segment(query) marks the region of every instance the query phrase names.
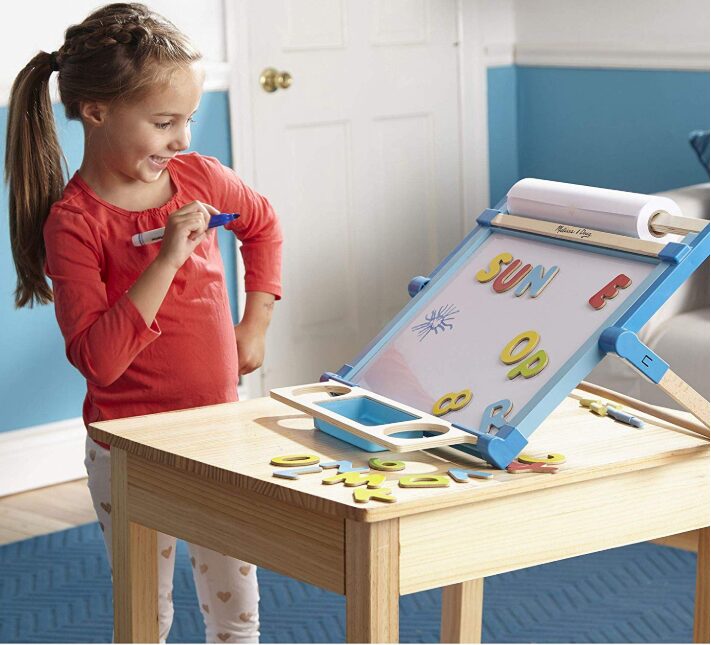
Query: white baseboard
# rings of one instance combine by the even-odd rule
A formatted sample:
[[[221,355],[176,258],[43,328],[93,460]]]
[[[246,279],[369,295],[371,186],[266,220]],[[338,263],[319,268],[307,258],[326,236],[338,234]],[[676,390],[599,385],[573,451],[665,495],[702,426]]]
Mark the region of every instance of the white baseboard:
[[[0,433],[0,497],[82,478],[86,476],[83,463],[86,432],[82,419],[75,418],[7,432]]]
[[[0,433],[0,497],[75,480],[86,477],[84,463],[86,431],[82,418],[76,418]],[[240,401],[255,397],[249,388],[241,385],[238,389]]]

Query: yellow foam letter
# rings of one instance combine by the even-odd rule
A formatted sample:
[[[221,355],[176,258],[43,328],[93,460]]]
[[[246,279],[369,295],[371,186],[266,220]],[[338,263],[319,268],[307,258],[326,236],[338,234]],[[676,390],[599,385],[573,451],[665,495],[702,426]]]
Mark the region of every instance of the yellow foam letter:
[[[428,488],[433,487],[448,487],[450,482],[448,477],[440,475],[410,475],[399,478],[399,487],[410,488],[424,487]]]
[[[540,340],[540,336],[536,331],[530,330],[519,334],[510,341],[501,352],[500,359],[506,364],[511,364],[519,361],[529,354],[536,346]],[[524,340],[526,343],[525,348],[514,355],[514,351]]]
[[[317,455],[303,453],[301,454],[295,454],[278,456],[271,459],[270,464],[277,466],[307,466],[317,464],[319,463],[320,459]]]
[[[527,379],[533,377],[544,369],[548,363],[548,357],[544,350],[539,350],[510,370],[507,374],[507,378],[511,380],[520,375]]]
[[[385,461],[378,458],[371,458],[368,463],[371,469],[382,471],[397,471],[404,470],[406,466],[405,462],[401,461]]]
[[[432,414],[436,416],[442,416],[451,411],[456,411],[465,407],[472,399],[472,392],[468,389],[457,392],[451,392],[444,395],[439,399],[435,403],[432,409]]]
[[[354,500],[357,502],[364,503],[373,500],[384,502],[395,502],[396,498],[390,494],[391,490],[386,488],[378,488],[370,490],[359,488],[353,491]]]
[[[517,458],[519,462],[526,463],[536,463],[557,464],[561,464],[565,463],[565,458],[563,454],[557,453],[546,453],[547,457],[541,457],[531,454],[527,454],[521,453]]]
[[[334,484],[342,482],[349,487],[354,487],[366,484],[368,488],[377,488],[385,481],[386,476],[381,474],[375,473],[363,475],[357,472],[346,472],[344,473],[335,475],[322,480],[322,484]]]
[[[501,263],[506,264],[510,263],[513,259],[513,256],[509,253],[505,252],[499,254],[491,260],[488,271],[482,269],[475,274],[475,277],[479,282],[484,283],[488,282],[496,277],[499,273]]]

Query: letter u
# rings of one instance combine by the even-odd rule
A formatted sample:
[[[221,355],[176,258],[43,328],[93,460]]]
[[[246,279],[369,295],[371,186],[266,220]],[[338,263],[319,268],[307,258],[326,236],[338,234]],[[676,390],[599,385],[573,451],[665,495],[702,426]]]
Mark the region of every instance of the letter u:
[[[513,277],[509,278],[514,273],[521,263],[517,258],[513,263],[506,268],[496,279],[492,285],[495,292],[502,293],[511,289],[517,285],[532,269],[532,265],[527,264],[520,269]]]

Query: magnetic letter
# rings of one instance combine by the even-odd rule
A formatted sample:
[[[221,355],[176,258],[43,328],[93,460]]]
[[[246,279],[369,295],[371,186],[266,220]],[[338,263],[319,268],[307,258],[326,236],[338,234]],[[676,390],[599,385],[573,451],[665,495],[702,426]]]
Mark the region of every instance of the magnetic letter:
[[[520,298],[530,287],[529,297],[537,298],[558,273],[560,267],[553,266],[547,272],[542,265],[538,265],[533,270],[519,286],[516,290],[515,295]]]
[[[461,469],[450,469],[448,472],[451,478],[460,483],[468,482],[469,478],[485,479],[489,479],[493,477],[493,474],[481,471],[477,471]]]
[[[607,300],[615,298],[618,294],[620,289],[626,289],[632,282],[630,278],[624,274],[620,274],[589,299],[589,303],[594,309],[598,310],[604,307]]]
[[[340,483],[343,482],[345,486],[352,487],[361,486],[366,484],[368,488],[378,488],[386,479],[385,475],[379,474],[373,474],[361,475],[356,472],[345,472],[345,473],[332,476],[322,480],[322,483],[327,485]]]
[[[342,460],[338,461],[323,463],[320,464],[321,468],[325,469],[334,468],[338,468],[338,473],[341,474],[348,472],[358,472],[369,471],[368,467],[354,467],[350,461]]]
[[[277,466],[307,466],[317,464],[319,463],[320,459],[317,455],[305,454],[293,454],[289,455],[284,455],[275,457],[271,459],[270,464]]]
[[[513,460],[506,468],[507,472],[515,474],[526,472],[532,472],[554,474],[559,470],[556,466],[549,466],[542,463],[521,463]]]
[[[536,331],[530,330],[519,334],[510,341],[505,347],[501,353],[500,358],[506,364],[511,364],[519,361],[529,354],[537,345],[541,337]],[[514,350],[523,342],[527,342],[523,350],[514,355]]]
[[[323,471],[320,465],[312,465],[311,466],[273,471],[273,476],[275,477],[295,480],[298,479],[300,474],[317,473]]]
[[[488,271],[482,269],[475,274],[475,278],[482,283],[488,282],[496,277],[500,270],[500,263],[507,264],[511,262],[514,257],[509,253],[504,252],[504,253],[499,254],[491,260]]]
[[[371,458],[368,463],[371,469],[382,471],[397,471],[404,470],[406,466],[405,462],[399,461],[385,461],[378,458]]]
[[[496,279],[492,285],[493,288],[496,293],[502,293],[508,291],[519,283],[532,269],[532,265],[528,264],[524,265],[514,276],[513,274],[521,263],[517,258],[513,263],[506,268]]]
[[[432,414],[436,416],[442,416],[448,412],[460,410],[470,403],[472,396],[471,390],[466,389],[461,391],[448,393],[441,397],[434,405],[432,409]]]
[[[450,481],[446,476],[440,475],[410,475],[399,478],[399,487],[408,488],[416,488],[421,487],[425,488],[436,487],[448,487]]]
[[[561,464],[565,463],[565,456],[559,453],[546,453],[547,457],[539,457],[529,454],[521,453],[517,458],[518,461],[522,463],[533,463],[556,464]]]
[[[482,414],[479,431],[483,433],[489,433],[492,426],[497,430],[508,423],[505,417],[509,413],[513,407],[512,401],[504,399],[488,405]]]
[[[390,494],[391,490],[384,488],[378,488],[370,490],[359,488],[353,491],[354,500],[357,502],[364,503],[373,500],[392,503],[396,501],[396,498]]]
[[[548,364],[548,357],[544,350],[539,350],[517,365],[507,373],[507,378],[511,380],[520,375],[527,379],[536,375],[542,371]]]

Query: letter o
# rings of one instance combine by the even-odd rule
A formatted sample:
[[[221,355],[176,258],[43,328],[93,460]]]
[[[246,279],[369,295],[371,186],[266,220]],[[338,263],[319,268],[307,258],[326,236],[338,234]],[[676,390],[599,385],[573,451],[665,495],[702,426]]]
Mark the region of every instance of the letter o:
[[[531,330],[520,333],[515,337],[506,345],[501,353],[500,358],[505,364],[512,364],[521,360],[534,350],[540,340],[540,336],[536,331]],[[522,342],[526,343],[525,347],[514,355],[514,352]]]

